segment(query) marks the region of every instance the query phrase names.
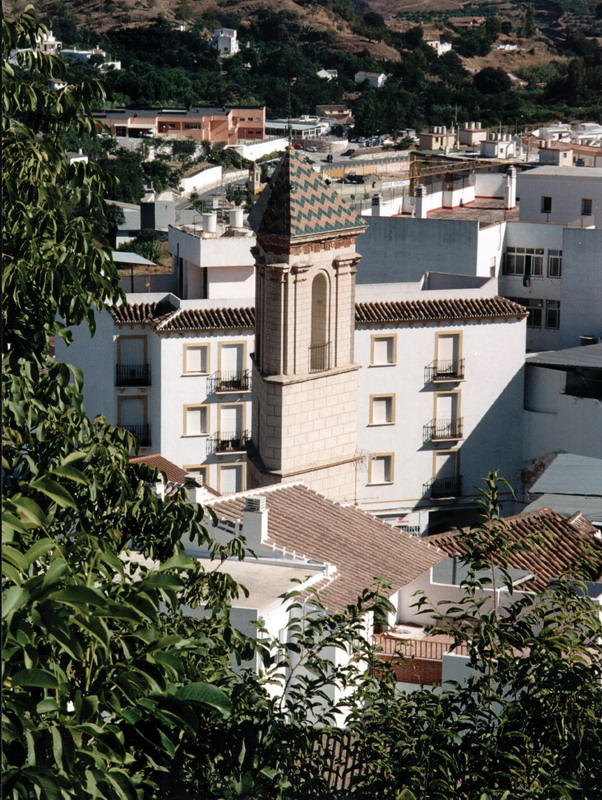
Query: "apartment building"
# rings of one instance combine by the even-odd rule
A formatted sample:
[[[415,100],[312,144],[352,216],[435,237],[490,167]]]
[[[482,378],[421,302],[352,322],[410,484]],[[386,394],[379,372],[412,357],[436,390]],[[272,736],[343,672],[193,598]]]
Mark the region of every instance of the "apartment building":
[[[598,168],[570,167],[540,167],[520,173],[515,177],[498,172],[478,173],[464,184],[458,179],[448,189],[445,181],[427,189],[427,195],[410,199],[412,214],[370,217],[367,231],[358,241],[358,250],[363,256],[358,268],[357,283],[416,281],[428,270],[480,276],[498,276],[500,294],[524,305],[529,310],[526,347],[528,351],[547,350],[577,346],[582,336],[602,336],[600,301],[602,294],[602,224],[599,219],[602,200],[602,171]]]
[[[248,139],[261,140],[265,138],[265,107],[192,107],[188,109],[117,109],[93,113],[100,129],[107,130],[112,136],[132,138],[178,134],[195,140],[232,145]]]
[[[255,486],[300,480],[335,500],[353,503],[419,532],[465,521],[479,479],[493,467],[517,482],[521,459],[519,435],[508,441],[507,430],[520,431],[526,311],[521,306],[496,296],[495,279],[430,274],[414,285],[355,287],[357,257],[354,242],[365,226],[291,148],[251,215],[257,237],[204,238],[188,230],[170,229],[176,258],[182,259],[184,298],[169,293],[128,295],[127,304],[100,314],[95,339],[79,328],[69,349],[57,343],[57,357],[81,366],[86,374],[85,397],[88,414],[101,413],[136,434],[145,453],[157,452],[225,494]],[[256,261],[255,292],[247,293],[246,264],[238,266],[240,281],[208,278],[208,296],[198,297],[204,283],[196,275],[200,270],[232,277],[234,252],[207,269],[205,245],[219,244],[223,254],[244,242]]]

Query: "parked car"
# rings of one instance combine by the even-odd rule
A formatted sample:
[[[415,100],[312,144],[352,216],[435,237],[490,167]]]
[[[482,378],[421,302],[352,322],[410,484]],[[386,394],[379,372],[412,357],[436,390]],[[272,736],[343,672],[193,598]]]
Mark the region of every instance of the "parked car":
[[[341,154],[344,156],[352,157],[356,152],[356,150],[354,149],[349,149],[343,153]]]
[[[305,145],[305,151],[310,152],[318,152],[318,148],[316,146],[312,145]]]

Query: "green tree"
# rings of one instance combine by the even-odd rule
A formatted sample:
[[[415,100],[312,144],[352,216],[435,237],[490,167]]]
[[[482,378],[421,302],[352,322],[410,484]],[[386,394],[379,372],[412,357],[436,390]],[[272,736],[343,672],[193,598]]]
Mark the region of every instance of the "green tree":
[[[465,683],[444,685],[439,692],[416,692],[404,696],[383,687],[372,703],[358,710],[351,723],[363,750],[361,756],[371,766],[358,781],[358,796],[369,797],[429,798],[543,800],[560,797],[594,800],[598,796],[602,770],[599,754],[602,743],[602,657],[598,641],[602,628],[596,607],[579,583],[560,580],[537,596],[529,592],[512,600],[512,577],[508,564],[512,555],[540,545],[535,538],[512,542],[499,515],[497,474],[488,475],[481,502],[486,524],[461,532],[457,539],[467,577],[462,581],[463,597],[451,607],[446,601],[433,609],[424,596],[417,605],[440,622],[432,631],[450,635],[466,653],[468,671]],[[585,562],[582,577],[599,573],[599,557],[593,571]],[[485,594],[495,597],[499,591],[500,602],[487,602]]]
[[[3,796],[13,798],[126,798],[156,798],[276,796],[302,779],[320,778],[309,756],[300,760],[314,738],[311,714],[327,723],[337,708],[324,703],[324,689],[338,682],[347,686],[364,676],[362,650],[349,670],[329,672],[321,654],[326,646],[357,650],[365,613],[382,602],[370,592],[349,614],[327,615],[317,606],[298,626],[297,644],[278,646],[239,634],[230,622],[230,600],[243,590],[218,569],[205,570],[184,552],[182,536],[205,548],[216,561],[244,555],[244,543],[236,536],[223,546],[207,537],[202,507],[187,501],[187,488],[160,498],[152,489],[160,476],[156,469],[128,460],[136,442],[130,433],[85,416],[81,372],[49,357],[53,336],[70,337],[66,326],[86,323],[93,331],[96,311],[122,300],[116,268],[87,215],[74,217],[64,212],[66,203],[103,212],[104,176],[93,163],[68,167],[61,141],[66,129],[81,133],[94,129],[89,107],[104,96],[100,85],[75,86],[60,94],[45,87],[44,76],[61,72],[56,58],[23,53],[20,76],[4,62],[3,144],[8,158],[3,195],[10,204],[4,219],[3,458]],[[28,9],[15,23],[3,23],[4,53],[23,47],[46,30]],[[272,703],[267,685],[287,679],[288,705]],[[206,609],[200,620],[182,612],[201,603]],[[266,678],[245,666],[261,656]],[[292,668],[292,657],[305,668],[298,675]]]
[[[158,232],[152,229],[144,229],[132,240],[119,246],[119,251],[134,252],[151,261],[158,262],[161,258],[163,253]]]
[[[414,26],[404,33],[404,38],[406,46],[411,49],[414,49],[422,44],[424,36],[424,32],[422,26]]]
[[[533,36],[535,32],[535,14],[534,9],[532,4],[528,3],[525,10],[523,21],[523,34],[525,38],[529,38]]]
[[[506,92],[510,90],[512,86],[511,80],[505,71],[498,68],[486,67],[477,73],[474,77],[474,83],[478,90],[486,94],[496,94]]]

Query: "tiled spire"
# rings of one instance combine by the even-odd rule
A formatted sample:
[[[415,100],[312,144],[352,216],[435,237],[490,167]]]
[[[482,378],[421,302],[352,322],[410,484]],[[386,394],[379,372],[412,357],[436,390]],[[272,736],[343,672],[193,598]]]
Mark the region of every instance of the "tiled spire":
[[[365,228],[365,224],[357,214],[347,207],[339,195],[325,183],[323,178],[304,162],[298,151],[288,146],[283,157],[249,216],[249,223],[258,235],[272,236],[290,239],[343,230]]]

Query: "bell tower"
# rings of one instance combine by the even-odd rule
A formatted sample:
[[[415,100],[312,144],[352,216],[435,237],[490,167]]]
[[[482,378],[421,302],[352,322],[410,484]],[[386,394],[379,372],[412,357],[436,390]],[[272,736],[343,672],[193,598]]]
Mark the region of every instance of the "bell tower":
[[[260,486],[283,482],[301,481],[332,499],[344,502],[354,501],[356,473],[357,385],[358,365],[354,363],[355,302],[356,239],[367,227],[290,146],[248,218],[256,233],[256,316],[253,394],[252,450],[249,462],[249,485]]]

